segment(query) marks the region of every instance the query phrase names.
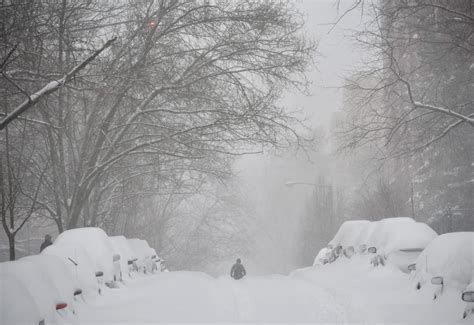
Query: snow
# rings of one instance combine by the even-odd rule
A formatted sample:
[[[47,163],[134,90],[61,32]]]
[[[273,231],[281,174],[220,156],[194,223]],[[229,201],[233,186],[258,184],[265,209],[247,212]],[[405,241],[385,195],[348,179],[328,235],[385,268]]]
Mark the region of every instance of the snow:
[[[138,268],[144,272],[152,272],[154,266],[153,263],[156,263],[152,259],[153,256],[158,256],[153,248],[151,248],[146,240],[136,239],[128,239],[128,243],[134,253],[138,257],[137,264]]]
[[[323,265],[327,263],[328,263],[330,257],[331,251],[329,248],[325,247],[320,250],[315,259],[313,265]]]
[[[243,280],[235,281],[227,275],[214,277],[198,272],[158,272],[135,276],[117,289],[104,287],[102,294],[88,294],[84,300],[75,300],[71,293],[79,287],[95,293],[98,285],[94,280],[98,256],[112,264],[110,257],[118,252],[127,259],[134,256],[138,257],[144,269],[155,253],[145,240],[135,239],[127,240],[124,236],[108,237],[101,229],[88,228],[62,233],[56,241],[39,255],[28,257],[15,262],[0,263],[1,289],[0,324],[37,324],[43,318],[47,324],[142,324],[174,322],[276,322],[343,323],[450,324],[468,322],[474,316],[470,313],[472,305],[461,301],[461,292],[474,289],[472,262],[473,254],[474,233],[453,233],[435,237],[416,260],[417,271],[411,274],[403,273],[393,262],[377,269],[370,264],[371,254],[356,254],[349,258],[340,257],[332,263],[295,270],[289,276],[279,275],[253,276],[251,271]],[[356,245],[362,243],[377,243],[381,249],[397,254],[403,249],[421,247],[432,234],[431,230],[413,221],[398,218],[380,222],[349,222],[341,228],[331,245]],[[430,283],[431,277],[440,275],[445,278],[444,289]],[[59,302],[68,302],[68,308],[63,312],[56,312],[55,305]],[[324,256],[332,251],[325,247],[317,256]],[[417,282],[424,282],[420,290],[415,289]],[[407,235],[406,241],[400,237],[403,230]],[[94,256],[91,246],[98,252]],[[73,259],[77,267],[68,259]],[[467,319],[462,321],[463,313]]]
[[[410,218],[389,218],[387,219],[383,219],[374,223],[375,225],[367,242],[368,246],[375,246],[378,250],[388,254],[397,250],[412,249],[423,249],[437,236],[436,232],[424,223],[416,222]]]
[[[340,226],[339,230],[329,244],[335,247],[340,245],[344,247],[353,246],[358,246],[362,244],[367,244],[366,239],[361,235],[367,228],[372,222],[365,220],[354,220],[352,221],[346,221]]]
[[[12,287],[12,297],[8,297],[8,302],[1,305],[6,310],[15,309],[19,306],[23,306],[23,300],[27,302],[24,308],[32,306],[32,310],[26,309],[14,311],[8,316],[13,323],[22,318],[35,319],[55,320],[57,316],[55,312],[55,305],[60,302],[58,298],[59,295],[51,279],[45,274],[43,270],[38,270],[37,266],[31,261],[24,261],[23,258],[16,262],[6,262],[0,264],[0,272],[3,283],[5,278],[9,278],[14,281],[7,286]]]
[[[129,268],[128,261],[135,259],[137,255],[133,251],[130,246],[127,240],[124,236],[111,236],[109,238],[114,249],[114,252],[120,254],[120,266],[122,273],[127,274],[129,273]]]
[[[90,227],[75,229],[65,231],[58,236],[53,244],[61,246],[66,245],[81,246],[91,258],[94,264],[95,272],[100,271],[104,273],[104,279],[106,282],[111,281],[114,279],[115,270],[113,261],[114,249],[109,238],[103,230],[99,228]]]
[[[108,295],[101,301],[82,306],[78,313],[77,323],[90,324],[116,323],[129,324],[140,324],[182,322],[188,323],[211,322],[215,323],[242,322],[344,322],[345,312],[328,292],[312,286],[305,281],[281,275],[249,277],[236,281],[227,276],[215,278],[200,272],[182,272],[158,273],[147,277],[139,278],[122,292],[114,292],[115,296]]]
[[[413,263],[424,248],[437,236],[436,232],[424,223],[416,222],[410,218],[389,218],[373,222],[363,220],[347,221],[343,223],[334,237],[329,243],[334,248],[340,246],[344,248],[353,246],[356,252],[360,252],[363,245],[367,247],[375,247],[379,255],[387,258],[389,263],[395,265],[404,272],[408,272],[407,266]]]
[[[416,270],[415,277],[422,285],[430,281],[433,276],[442,276],[445,286],[457,288],[461,290],[465,289],[474,279],[474,232],[457,232],[455,233],[449,233],[441,235],[433,240],[420,255],[416,261]]]
[[[34,324],[36,325],[43,319],[39,308],[32,295],[29,291],[26,286],[16,275],[6,271],[6,263],[2,263],[0,266],[0,276],[1,280],[0,293],[0,324]]]
[[[50,255],[55,256],[61,259],[63,264],[68,268],[70,273],[72,273],[84,295],[88,295],[98,293],[99,288],[95,274],[96,270],[95,264],[92,259],[85,250],[85,249],[77,245],[58,244],[56,243],[49,246],[42,251],[41,255]]]

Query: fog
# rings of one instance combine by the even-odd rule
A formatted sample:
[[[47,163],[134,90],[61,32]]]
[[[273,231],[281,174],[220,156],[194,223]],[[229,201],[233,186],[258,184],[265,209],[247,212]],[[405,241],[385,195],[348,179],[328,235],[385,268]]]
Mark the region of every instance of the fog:
[[[347,2],[338,8],[334,1],[306,1],[296,1],[299,10],[305,14],[305,32],[318,40],[318,52],[313,69],[307,74],[311,84],[308,95],[299,93],[287,93],[282,101],[286,106],[300,109],[306,120],[306,125],[313,130],[318,139],[311,152],[297,152],[294,147],[279,155],[268,153],[243,157],[236,164],[239,174],[240,186],[244,187],[252,201],[258,226],[256,241],[256,256],[250,255],[249,258],[258,262],[255,266],[259,273],[286,273],[298,267],[308,266],[297,260],[297,252],[300,248],[301,219],[304,213],[305,204],[314,188],[310,185],[284,186],[288,182],[300,182],[315,183],[319,174],[324,173],[329,178],[338,182],[338,186],[343,187],[352,181],[351,171],[340,167],[337,163],[338,158],[334,151],[329,133],[334,114],[342,109],[344,80],[354,72],[363,55],[350,36],[364,22],[359,10],[355,10],[336,25],[337,18],[346,10]],[[333,236],[332,230],[328,229],[328,235]]]
[[[473,155],[472,70],[472,19],[462,11],[472,11],[471,1],[450,2],[447,8],[423,2],[421,11],[407,3],[322,0],[268,1],[149,1],[147,8],[133,2],[90,2],[83,6],[34,3],[30,8],[18,3],[2,7],[2,54],[0,142],[0,197],[1,203],[0,262],[38,253],[47,233],[54,239],[69,229],[98,226],[108,234],[145,239],[167,263],[170,270],[203,271],[215,276],[228,273],[231,265],[240,257],[251,274],[286,273],[312,264],[320,249],[326,246],[344,221],[360,219],[375,220],[405,216],[426,223],[438,233],[474,230],[472,165]]]

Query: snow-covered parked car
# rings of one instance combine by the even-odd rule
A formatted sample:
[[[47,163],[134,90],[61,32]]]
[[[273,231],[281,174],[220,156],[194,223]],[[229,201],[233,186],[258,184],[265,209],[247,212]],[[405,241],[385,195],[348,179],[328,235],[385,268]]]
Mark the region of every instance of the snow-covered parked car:
[[[105,283],[111,283],[118,278],[117,269],[118,260],[114,261],[114,255],[116,254],[108,236],[101,228],[87,227],[85,228],[79,228],[65,231],[58,236],[54,243],[54,244],[59,246],[66,245],[79,246],[83,248],[91,258],[96,269],[96,277]]]
[[[323,265],[329,263],[331,255],[332,249],[332,248],[330,245],[329,247],[325,247],[320,250],[317,255],[314,261],[313,266],[319,265]]]
[[[55,256],[61,259],[63,263],[70,271],[78,282],[81,291],[81,295],[97,294],[99,289],[96,277],[96,267],[94,262],[85,249],[78,245],[56,244],[52,244],[42,251],[41,255],[50,255]]]
[[[137,265],[140,271],[144,273],[151,272],[161,269],[160,264],[160,259],[155,250],[151,248],[146,240],[136,239],[128,239],[128,242],[135,255],[137,256]]]
[[[408,265],[412,264],[425,247],[437,236],[436,232],[424,223],[417,222],[410,218],[390,218],[372,222],[364,220],[347,221],[343,223],[333,239],[329,244],[334,248],[330,255],[335,255],[336,258],[342,255],[349,257],[355,254],[365,254],[367,251],[371,256],[371,261],[374,266],[389,264],[395,265],[403,271],[408,272]]]
[[[33,295],[28,288],[26,282],[21,280],[21,275],[13,272],[9,269],[13,262],[8,262],[4,263],[0,263],[0,278],[2,282],[0,293],[0,324],[30,324],[34,325],[43,324],[46,316],[49,319],[54,316],[51,308],[45,311],[40,308]]]
[[[123,236],[113,236],[109,237],[113,247],[116,253],[120,254],[120,265],[121,279],[124,274],[129,275],[131,271],[133,271],[135,264],[136,266],[137,256],[132,249],[127,239]]]
[[[26,257],[14,262],[6,262],[0,264],[0,273],[2,281],[2,300],[1,307],[3,309],[1,318],[5,318],[9,320],[8,322],[2,322],[2,324],[28,324],[27,320],[33,324],[37,324],[42,320],[46,323],[56,323],[60,313],[70,314],[73,308],[72,303],[75,285],[72,276],[66,269],[62,262],[53,256],[46,256],[36,256]],[[21,314],[20,306],[23,306],[23,314]],[[6,279],[13,281],[10,284]],[[4,283],[7,287],[3,287]],[[8,288],[12,289],[7,291]]]
[[[462,293],[461,298],[466,304],[465,309],[463,313],[463,318],[465,318],[469,315],[470,315],[474,314],[474,278],[473,280],[465,289]]]
[[[418,289],[428,284],[435,287],[434,298],[438,297],[445,286],[459,290],[459,292],[465,291],[474,278],[474,232],[457,232],[455,233],[449,233],[441,235],[431,241],[419,256],[416,261],[416,269],[414,277]]]

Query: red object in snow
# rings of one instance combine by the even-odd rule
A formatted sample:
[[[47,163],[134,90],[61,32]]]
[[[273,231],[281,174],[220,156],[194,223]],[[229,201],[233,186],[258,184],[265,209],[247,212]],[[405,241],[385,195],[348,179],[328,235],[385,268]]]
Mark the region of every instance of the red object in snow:
[[[61,310],[67,307],[67,303],[60,303],[56,304],[56,310]]]

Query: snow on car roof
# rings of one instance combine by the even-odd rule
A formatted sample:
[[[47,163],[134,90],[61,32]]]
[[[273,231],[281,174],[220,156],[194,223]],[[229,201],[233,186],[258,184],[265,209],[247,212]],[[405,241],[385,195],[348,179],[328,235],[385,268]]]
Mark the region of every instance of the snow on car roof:
[[[0,273],[3,281],[4,277],[8,277],[16,280],[16,283],[22,283],[21,287],[23,287],[28,291],[25,291],[20,288],[21,292],[17,295],[15,294],[12,299],[19,299],[23,298],[28,299],[33,299],[41,317],[47,320],[51,320],[55,319],[55,306],[59,301],[58,293],[48,280],[48,278],[45,278],[43,272],[38,272],[37,266],[33,263],[21,259],[17,261],[1,263],[0,266]],[[14,286],[18,288],[21,286]],[[9,306],[10,302],[6,305]],[[1,291],[4,291],[3,287]]]
[[[4,267],[5,263],[0,263],[0,276],[2,283],[0,293],[0,320],[2,324],[38,324],[45,316],[41,312],[31,293],[23,282],[16,276],[6,271]]]
[[[445,284],[463,289],[474,281],[474,232],[457,232],[455,233],[449,233],[441,235],[431,241],[425,249],[420,255],[416,261],[416,273],[415,277],[423,283],[428,281],[435,276],[442,276]]]
[[[372,222],[367,220],[357,220],[344,222],[339,229],[334,238],[330,243],[335,247],[339,245],[344,247],[365,244],[368,246],[375,246],[378,250],[388,254],[394,251],[399,250],[422,249],[427,246],[430,241],[437,236],[436,232],[427,225],[423,223],[417,222],[410,218],[390,218]]]
[[[121,255],[120,262],[120,263],[122,270],[126,270],[128,266],[128,262],[129,260],[133,260],[137,256],[130,246],[128,241],[127,240],[124,236],[113,236],[109,237],[113,247],[114,247],[115,252],[116,252]]]
[[[333,239],[330,243],[334,248],[340,245],[344,247],[358,245],[366,243],[360,237],[359,239],[361,233],[367,228],[371,221],[363,220],[350,220],[352,221],[347,221],[343,223],[340,227],[338,231]]]
[[[139,239],[133,238],[135,239],[128,239],[128,242],[131,248],[139,258],[149,258],[153,255],[156,254],[155,250],[151,248],[146,240]]]
[[[55,243],[55,244],[49,246],[42,251],[40,255],[52,255],[62,259],[63,262],[76,277],[80,287],[84,293],[94,293],[98,291],[98,284],[95,276],[96,268],[95,263],[84,248],[78,245],[74,245],[64,244],[60,245]]]
[[[60,246],[65,244],[68,245],[73,245],[82,246],[87,252],[94,262],[97,269],[96,271],[102,271],[106,280],[112,280],[114,272],[113,261],[114,249],[106,233],[101,228],[88,227],[84,228],[73,229],[65,231],[58,236],[53,244]]]
[[[414,221],[412,218],[388,218],[375,222],[375,226],[368,240],[368,245],[377,247],[378,249],[388,253],[398,250],[415,248],[417,249],[426,247],[431,242],[433,238],[437,237],[437,233],[430,227],[427,224]]]

